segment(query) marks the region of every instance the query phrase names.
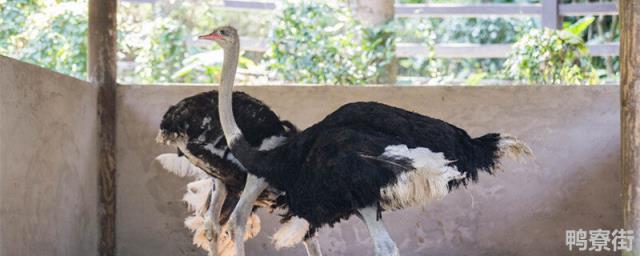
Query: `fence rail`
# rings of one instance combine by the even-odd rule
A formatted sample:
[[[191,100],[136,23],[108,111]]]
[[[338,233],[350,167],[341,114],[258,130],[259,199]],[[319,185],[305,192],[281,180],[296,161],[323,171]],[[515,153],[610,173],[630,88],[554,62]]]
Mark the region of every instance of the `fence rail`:
[[[395,16],[402,17],[418,16],[421,17],[450,17],[454,16],[459,17],[498,16],[541,16],[543,4],[395,4]],[[607,15],[617,15],[618,11],[617,3],[612,2],[605,3],[588,3],[558,4],[559,16]],[[223,8],[261,10],[272,10],[276,8],[275,2],[263,2],[232,0],[224,0]]]
[[[494,16],[540,16],[543,25],[551,27],[558,27],[562,16],[609,15],[618,15],[618,6],[615,2],[599,3],[558,4],[558,0],[545,0],[540,4],[475,4],[469,5],[447,4],[395,4],[395,15],[399,17],[471,17]],[[433,49],[435,58],[506,58],[510,52],[511,44],[438,44]],[[235,0],[225,0],[222,7],[236,9],[265,10],[274,10],[277,5],[273,2],[262,2]],[[428,56],[430,52],[429,46],[413,43],[399,43],[395,52],[399,57]],[[619,54],[619,43],[588,44],[590,56],[615,56]],[[250,38],[243,38],[243,48],[249,51],[264,52],[267,47],[266,39]],[[549,15],[543,12],[547,9],[553,9],[558,15]]]
[[[511,44],[494,44],[449,43],[445,44],[438,44],[433,47],[434,57],[439,58],[448,58],[452,59],[467,58],[507,58],[511,48]],[[417,43],[398,43],[395,54],[399,57],[427,57],[430,53],[430,47]],[[592,56],[617,56],[619,53],[619,43],[610,43],[588,44],[589,54]],[[241,49],[253,52],[265,52],[268,47],[268,43],[267,39],[248,37],[241,37]],[[187,41],[187,44],[203,47],[207,47],[211,44],[201,41]]]
[[[618,15],[619,10],[617,4],[612,2],[607,3],[589,3],[567,4],[563,4],[559,5],[558,9],[561,16],[576,16],[599,15]]]
[[[446,4],[395,4],[395,13],[397,17],[466,17],[489,16],[532,16],[541,15],[541,4],[478,4],[468,5]]]
[[[451,59],[464,58],[506,58],[511,50],[511,44],[439,44],[434,47],[434,57],[439,58],[447,58]],[[397,47],[396,53],[398,57],[428,56],[429,52],[429,47],[418,44],[399,44]],[[609,43],[607,44],[598,44],[588,45],[590,56],[616,56],[619,52],[619,43]]]

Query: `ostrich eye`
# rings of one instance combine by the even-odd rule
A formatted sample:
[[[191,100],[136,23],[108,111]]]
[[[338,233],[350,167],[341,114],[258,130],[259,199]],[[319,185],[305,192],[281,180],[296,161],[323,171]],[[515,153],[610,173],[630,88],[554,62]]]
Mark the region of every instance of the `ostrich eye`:
[[[220,33],[221,35],[226,36],[227,36],[227,31],[225,30],[221,30]]]

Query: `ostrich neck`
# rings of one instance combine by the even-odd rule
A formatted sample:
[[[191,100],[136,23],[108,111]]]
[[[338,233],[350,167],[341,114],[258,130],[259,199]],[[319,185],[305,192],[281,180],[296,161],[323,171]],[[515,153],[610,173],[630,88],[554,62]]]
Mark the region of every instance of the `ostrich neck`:
[[[239,41],[232,45],[232,46],[224,50],[224,57],[222,71],[221,84],[218,98],[219,110],[219,114],[221,126],[229,147],[234,156],[238,159],[243,166],[250,169],[255,167],[261,159],[258,155],[258,151],[249,144],[244,137],[235,120],[232,108],[233,104],[232,100],[234,80],[238,61],[239,51]]]
[[[221,75],[219,98],[219,112],[221,125],[228,145],[231,146],[234,142],[242,137],[242,133],[237,124],[234,117],[232,107],[232,95],[239,54],[239,42],[236,41],[229,49],[224,49],[224,56]]]

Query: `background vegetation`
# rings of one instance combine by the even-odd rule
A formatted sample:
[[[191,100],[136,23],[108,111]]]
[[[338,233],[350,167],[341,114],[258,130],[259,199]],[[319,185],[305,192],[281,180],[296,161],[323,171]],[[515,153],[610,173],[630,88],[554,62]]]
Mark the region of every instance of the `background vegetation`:
[[[424,57],[400,58],[397,62],[399,74],[398,84],[512,84],[514,80],[519,83],[572,84],[595,84],[617,80],[619,67],[617,58],[589,57],[585,51],[585,42],[608,42],[620,40],[617,16],[594,17],[579,33],[542,30],[536,18],[398,18],[388,24],[374,28],[364,28],[344,6],[345,1],[319,2],[299,4],[292,1],[271,12],[221,9],[221,1],[192,0],[188,1],[159,0],[154,3],[121,2],[119,8],[119,79],[125,83],[161,83],[176,82],[197,83],[218,81],[222,53],[212,44],[194,40],[194,36],[208,31],[213,27],[228,23],[238,27],[244,37],[267,38],[268,49],[267,53],[243,52],[238,77],[244,83],[304,83],[359,84],[372,83],[394,57],[393,47],[400,43],[411,42],[426,45],[428,50],[438,43],[479,43],[483,44],[516,43],[509,59],[435,59],[432,51]],[[80,78],[86,77],[86,32],[87,23],[86,0],[0,0],[0,54],[20,59]],[[430,0],[431,3],[445,3],[514,2],[513,0]],[[564,27],[569,28],[582,17],[566,17]],[[425,2],[401,0],[402,3]],[[564,0],[568,2],[581,2],[577,0]]]

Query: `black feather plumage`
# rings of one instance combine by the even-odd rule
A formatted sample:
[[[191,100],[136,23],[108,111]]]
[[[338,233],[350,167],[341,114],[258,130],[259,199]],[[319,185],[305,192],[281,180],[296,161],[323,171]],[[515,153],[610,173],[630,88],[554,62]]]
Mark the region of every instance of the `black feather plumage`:
[[[160,133],[164,143],[174,144],[179,140],[185,141],[188,154],[203,163],[189,159],[197,166],[212,176],[221,180],[226,186],[229,193],[224,203],[220,222],[224,223],[233,209],[244,186],[246,175],[239,165],[230,160],[233,156],[230,152],[223,135],[219,120],[218,107],[218,91],[208,91],[184,99],[169,108],[164,115],[160,125]],[[290,122],[281,120],[267,105],[243,92],[234,92],[233,97],[233,108],[236,119],[241,130],[252,147],[259,147],[265,139],[275,136],[291,136],[297,132],[297,128]],[[260,205],[273,205],[275,196],[272,189],[262,194],[258,200]],[[178,148],[178,155],[186,154]],[[222,154],[213,153],[212,149],[217,152]]]
[[[374,102],[360,102],[345,105],[337,110],[315,125],[290,138],[285,144],[271,151],[266,152],[262,151],[246,154],[248,146],[241,140],[232,147],[233,151],[247,168],[249,172],[261,177],[265,177],[269,184],[287,193],[281,199],[289,208],[289,214],[285,217],[300,216],[311,223],[310,236],[318,228],[326,224],[331,225],[356,213],[358,209],[381,203],[381,188],[393,184],[400,173],[414,170],[411,159],[393,158],[386,158],[382,156],[387,146],[404,144],[409,148],[423,147],[437,153],[443,153],[446,159],[466,178],[459,182],[453,181],[448,185],[453,188],[461,183],[466,184],[467,180],[476,181],[479,171],[490,172],[496,163],[500,134],[488,134],[479,138],[473,139],[463,130],[446,122],[401,109]]]

